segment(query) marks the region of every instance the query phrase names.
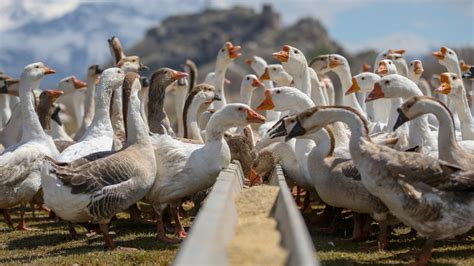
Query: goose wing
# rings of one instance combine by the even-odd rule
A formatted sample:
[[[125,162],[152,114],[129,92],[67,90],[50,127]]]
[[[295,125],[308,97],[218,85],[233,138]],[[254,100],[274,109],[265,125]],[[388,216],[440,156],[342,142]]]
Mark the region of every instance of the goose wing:
[[[22,182],[28,177],[32,170],[38,169],[40,168],[44,158],[44,153],[37,148],[33,145],[26,144],[21,146],[13,151],[2,154],[0,158],[0,186],[14,186]]]

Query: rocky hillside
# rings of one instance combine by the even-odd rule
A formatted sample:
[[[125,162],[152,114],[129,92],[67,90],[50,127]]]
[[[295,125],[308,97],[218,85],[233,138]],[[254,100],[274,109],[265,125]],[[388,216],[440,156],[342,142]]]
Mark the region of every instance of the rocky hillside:
[[[277,62],[270,56],[274,52],[279,51],[284,43],[297,47],[303,51],[309,60],[312,56],[324,53],[340,53],[349,57],[342,47],[331,39],[323,26],[318,20],[311,18],[305,18],[300,20],[293,25],[286,27],[282,26],[280,14],[276,13],[270,5],[265,5],[260,12],[244,7],[236,7],[226,10],[209,10],[194,14],[174,16],[166,19],[158,26],[148,30],[143,40],[127,50],[127,53],[141,56],[146,64],[150,66],[152,70],[164,66],[180,69],[183,62],[189,58],[195,61],[200,71],[200,81],[204,78],[205,74],[213,69],[217,52],[228,39],[237,45],[241,45],[243,55],[241,59],[236,60],[234,65],[229,69],[228,76],[233,82],[230,87],[237,88],[240,84],[240,78],[251,70],[245,63],[245,58],[255,55],[263,56],[269,63]],[[368,52],[366,56],[372,57],[373,53]]]

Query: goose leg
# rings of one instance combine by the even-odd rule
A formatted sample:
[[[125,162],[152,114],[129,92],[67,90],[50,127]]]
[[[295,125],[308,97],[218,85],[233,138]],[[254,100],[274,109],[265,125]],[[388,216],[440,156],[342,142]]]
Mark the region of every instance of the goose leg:
[[[108,224],[104,224],[103,223],[99,224],[100,229],[104,237],[105,243],[107,247],[107,248],[111,250],[116,248],[116,244],[113,239],[111,234],[109,234],[109,228]]]
[[[171,212],[175,222],[176,231],[177,235],[181,238],[185,238],[187,236],[187,232],[184,229],[180,220],[178,213],[178,207],[171,206],[170,209]],[[177,205],[180,206],[180,205],[181,204]]]
[[[68,231],[72,239],[76,240],[80,239],[80,237],[76,230],[75,229],[74,224],[72,222],[68,222]]]
[[[17,227],[17,230],[28,230],[30,229],[26,227],[25,216],[26,208],[26,204],[22,204],[21,207],[20,218],[20,222]]]
[[[423,266],[428,264],[432,257],[432,249],[434,246],[434,240],[430,238],[429,237],[423,246],[420,253],[419,254],[418,258],[416,260],[416,265]]]
[[[34,221],[38,221],[38,220],[35,214],[35,204],[32,200],[30,203],[29,201],[30,208],[32,213],[32,217]]]
[[[165,208],[157,208],[154,206],[157,216],[157,225],[156,223],[157,229],[157,240],[158,240],[165,243],[172,244],[180,243],[181,241],[180,239],[168,238],[170,237],[166,236],[165,228],[163,220],[163,209]]]
[[[378,242],[378,249],[381,250],[385,250],[388,244],[388,236],[389,232],[388,225],[386,220],[382,220],[384,221],[379,222],[380,232],[379,231]]]
[[[133,204],[133,205],[129,207],[130,218],[131,220],[136,222],[140,222],[142,221],[141,216],[141,212],[138,207],[137,204]]]
[[[9,227],[13,229],[14,227],[9,211],[6,209],[1,209],[2,212],[5,220],[5,222]]]

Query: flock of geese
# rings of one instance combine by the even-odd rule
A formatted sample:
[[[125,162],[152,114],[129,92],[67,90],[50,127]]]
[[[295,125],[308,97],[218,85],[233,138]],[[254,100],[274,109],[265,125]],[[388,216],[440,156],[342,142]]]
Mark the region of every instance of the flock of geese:
[[[290,183],[306,191],[304,208],[310,204],[310,193],[327,207],[321,216],[338,217],[343,209],[352,211],[354,222],[352,240],[363,241],[369,236],[371,224],[375,221],[379,226],[378,248],[386,248],[391,227],[403,223],[428,239],[416,259],[420,265],[429,262],[434,241],[466,234],[474,227],[474,114],[474,104],[462,81],[473,80],[473,68],[459,60],[454,50],[444,47],[433,54],[448,71],[432,78],[430,84],[424,78],[421,60],[406,61],[403,56],[405,51],[389,49],[380,53],[374,63],[374,72],[365,64],[360,74],[352,76],[348,60],[339,54],[319,55],[309,62],[298,48],[286,45],[272,56],[282,64],[268,64],[262,57],[252,56],[246,62],[255,73],[246,75],[241,82],[239,103],[230,103],[225,93],[226,71],[233,61],[241,56],[240,47],[228,42],[218,51],[214,71],[208,74],[202,84],[197,84],[197,66],[189,59],[185,64],[186,73],[164,67],[156,70],[149,79],[139,76],[139,71],[146,69],[139,57],[125,54],[117,37],[108,40],[114,66],[103,70],[97,65],[89,66],[86,83],[73,76],[61,79],[56,90],[40,90],[40,82],[45,75],[55,74],[54,70],[40,62],[26,66],[19,79],[0,73],[0,208],[8,225],[13,226],[8,209],[21,205],[21,218],[17,229],[26,231],[25,212],[27,204],[36,205],[67,222],[71,236],[78,237],[75,227],[80,225],[103,234],[107,248],[117,247],[109,232],[109,224],[118,212],[128,211],[136,222],[145,222],[136,202],[142,201],[151,205],[155,213],[158,240],[174,244],[187,235],[180,221],[181,203],[190,199],[198,207],[221,170],[233,160],[239,160],[249,185],[261,185],[277,163],[281,165]],[[165,110],[165,95],[172,95],[177,121],[170,121]],[[65,118],[73,121],[77,130],[72,134],[66,133],[63,122]],[[340,79],[341,87],[335,87],[327,75],[331,71]],[[174,221],[175,238],[167,236],[167,222]]]

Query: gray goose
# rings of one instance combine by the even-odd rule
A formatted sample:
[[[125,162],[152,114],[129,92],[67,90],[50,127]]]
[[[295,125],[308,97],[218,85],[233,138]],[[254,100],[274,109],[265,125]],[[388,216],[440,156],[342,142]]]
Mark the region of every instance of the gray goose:
[[[42,169],[42,181],[46,204],[62,219],[73,222],[89,222],[98,223],[103,234],[107,247],[112,250],[116,245],[108,231],[108,223],[115,214],[126,209],[136,202],[144,197],[154,182],[156,171],[156,163],[148,132],[140,113],[140,102],[137,94],[141,88],[139,75],[135,73],[128,73],[125,78],[124,87],[131,87],[130,104],[127,115],[127,143],[123,149],[102,158],[91,161],[84,161],[80,163],[60,163],[50,158],[44,165]]]

